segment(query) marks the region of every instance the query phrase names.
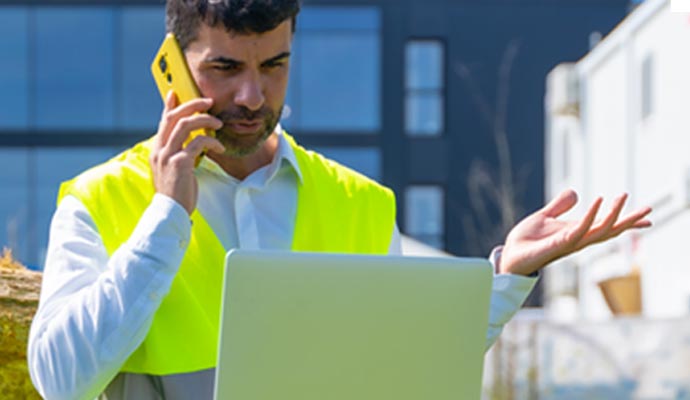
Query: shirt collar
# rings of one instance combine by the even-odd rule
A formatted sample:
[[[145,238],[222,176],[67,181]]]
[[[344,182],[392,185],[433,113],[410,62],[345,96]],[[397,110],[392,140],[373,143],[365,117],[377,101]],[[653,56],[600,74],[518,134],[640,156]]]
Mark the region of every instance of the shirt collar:
[[[273,164],[279,164],[282,168],[282,164],[287,163],[292,167],[301,184],[303,181],[303,177],[293,148],[289,141],[288,141],[280,124],[278,124],[276,128],[279,142],[277,151],[271,168],[274,169]],[[275,168],[271,175],[275,174],[279,168]]]
[[[278,139],[278,144],[277,149],[272,161],[268,166],[266,182],[269,182],[283,167],[292,167],[300,183],[304,181],[294,150],[289,142],[286,138],[283,129],[279,123],[275,129]],[[202,157],[199,168],[206,171],[220,176],[232,178],[214,161],[207,157]]]

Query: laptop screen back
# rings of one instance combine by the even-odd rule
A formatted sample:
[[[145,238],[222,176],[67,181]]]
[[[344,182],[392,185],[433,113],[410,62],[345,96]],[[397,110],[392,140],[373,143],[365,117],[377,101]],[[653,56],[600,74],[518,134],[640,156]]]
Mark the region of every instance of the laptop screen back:
[[[233,250],[227,255],[215,393],[215,399],[297,399],[301,400],[378,399],[479,399],[486,338],[488,311],[492,275],[488,260],[479,259],[344,255]]]

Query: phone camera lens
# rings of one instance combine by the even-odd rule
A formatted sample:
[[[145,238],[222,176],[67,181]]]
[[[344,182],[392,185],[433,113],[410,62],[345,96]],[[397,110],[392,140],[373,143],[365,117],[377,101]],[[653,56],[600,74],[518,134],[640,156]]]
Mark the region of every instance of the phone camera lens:
[[[159,60],[159,66],[162,73],[165,73],[167,70],[167,62],[164,55]]]
[[[167,75],[167,79],[168,83],[170,83],[171,85],[172,81],[172,75],[168,73]]]

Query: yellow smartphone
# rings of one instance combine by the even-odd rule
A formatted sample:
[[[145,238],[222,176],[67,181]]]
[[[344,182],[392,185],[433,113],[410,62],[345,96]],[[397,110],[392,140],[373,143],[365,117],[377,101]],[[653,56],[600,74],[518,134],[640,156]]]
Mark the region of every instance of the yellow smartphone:
[[[182,51],[175,37],[172,33],[168,33],[158,51],[151,65],[151,71],[164,103],[167,93],[171,90],[175,93],[180,104],[181,104],[200,97],[199,91],[189,69]],[[199,135],[206,135],[211,137],[215,137],[215,131],[210,129],[199,129],[191,132],[184,144],[185,146]]]

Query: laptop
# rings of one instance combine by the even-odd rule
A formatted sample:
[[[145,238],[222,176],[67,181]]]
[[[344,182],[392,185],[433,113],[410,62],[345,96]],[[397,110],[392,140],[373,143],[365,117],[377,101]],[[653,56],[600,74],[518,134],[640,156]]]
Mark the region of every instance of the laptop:
[[[448,399],[480,399],[492,274],[490,264],[486,259],[348,255],[320,253],[232,250],[226,258],[218,358],[214,392],[215,399],[265,400],[274,399],[317,400],[389,399],[393,400]]]

